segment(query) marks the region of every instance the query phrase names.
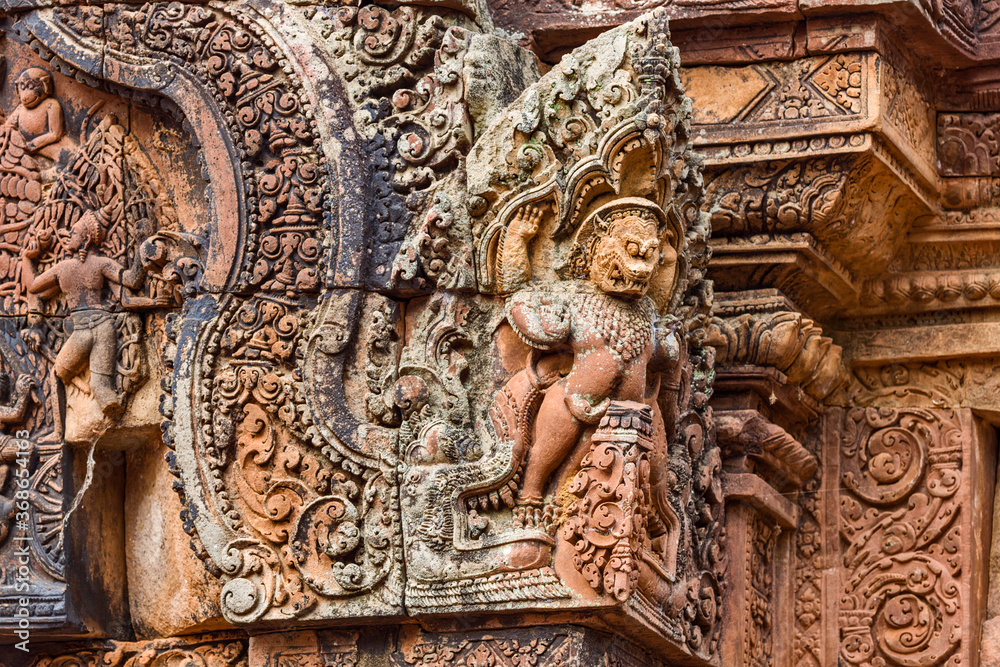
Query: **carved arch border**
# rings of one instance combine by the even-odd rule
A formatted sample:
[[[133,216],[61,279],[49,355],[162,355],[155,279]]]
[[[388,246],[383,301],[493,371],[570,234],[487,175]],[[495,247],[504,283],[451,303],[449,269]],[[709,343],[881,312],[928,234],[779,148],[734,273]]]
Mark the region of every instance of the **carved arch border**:
[[[14,28],[27,43],[45,59],[51,61],[53,68],[87,83],[87,79],[115,84],[161,96],[173,102],[183,113],[201,147],[202,155],[222,152],[228,160],[204,160],[204,171],[210,184],[231,182],[240,187],[244,179],[236,167],[239,163],[222,111],[194,75],[170,61],[159,61],[138,57],[119,57],[110,49],[97,51],[83,39],[61,28],[54,17],[54,10],[36,10],[19,19]],[[205,266],[205,280],[223,290],[232,283],[232,270],[239,265],[240,243],[224,239],[222,232],[240,231],[240,220],[245,219],[245,202],[238,186],[229,192],[213,190],[209,203],[214,224],[208,246],[211,252],[227,251],[230,258],[221,281],[218,260],[211,256]]]
[[[35,50],[68,75],[139,91],[168,99],[184,114],[205,157],[204,171],[211,185],[233,183],[232,192],[214,191],[212,196],[229,195],[209,202],[215,223],[209,247],[213,254],[205,266],[204,292],[252,291],[252,286],[238,280],[240,271],[250,270],[248,255],[260,241],[260,229],[253,229],[264,198],[247,187],[246,171],[252,168],[244,143],[233,139],[232,126],[240,110],[219,91],[219,81],[204,80],[196,71],[211,54],[205,53],[188,61],[160,52],[118,49],[100,37],[76,34],[58,19],[57,12],[84,9],[73,7],[58,9],[35,9],[14,17],[14,29]],[[226,19],[230,25],[250,32],[275,58],[289,91],[300,102],[310,126],[309,148],[315,151],[315,164],[326,178],[322,204],[322,219],[316,234],[324,236],[325,262],[330,269],[322,282],[323,287],[360,287],[363,266],[344,245],[352,240],[352,220],[364,225],[366,187],[345,187],[348,182],[366,183],[363,155],[350,118],[312,113],[320,97],[317,87],[304,73],[289,47],[266,20],[241,14],[237,17],[234,7],[183,6],[187,9],[200,9]],[[325,96],[334,95],[339,103],[350,104],[350,98],[335,77],[323,82]],[[323,144],[331,139],[351,150],[341,150],[334,161],[324,154]],[[148,5],[164,10],[177,3],[159,2]],[[223,239],[220,231],[234,235],[232,240]],[[209,155],[224,155],[226,159],[208,158]]]
[[[245,6],[197,5],[161,2],[118,6],[119,16],[104,12],[101,34],[80,34],[60,19],[60,13],[93,11],[91,7],[31,9],[13,17],[15,32],[56,69],[86,84],[127,95],[152,95],[167,99],[182,112],[200,149],[204,174],[212,194],[209,203],[212,223],[203,278],[173,327],[176,349],[167,361],[176,370],[161,402],[170,469],[180,480],[182,516],[193,547],[213,574],[227,580],[221,607],[232,622],[252,623],[270,609],[272,593],[262,572],[252,581],[241,576],[254,568],[273,569],[273,558],[228,525],[224,493],[199,460],[205,445],[205,397],[210,391],[220,327],[242,306],[261,296],[321,313],[332,289],[361,287],[364,261],[348,246],[361,237],[365,223],[367,169],[350,114],[313,113],[321,102],[350,108],[350,99],[336,77],[313,87],[273,25]],[[129,11],[148,21],[157,10],[180,23],[195,11],[224,26],[214,31],[230,28],[255,44],[257,58],[270,61],[271,90],[277,103],[300,111],[282,142],[297,142],[290,151],[280,150],[289,160],[277,165],[277,159],[254,164],[254,155],[259,155],[237,131],[244,108],[224,89],[225,79],[206,76],[207,61],[216,56],[205,42],[188,51],[189,57],[142,47],[142,27],[131,24],[135,48],[123,49],[107,40],[113,22]],[[281,187],[277,172],[282,166],[300,179],[297,215],[307,216],[310,196],[316,211],[315,224],[299,230],[311,248],[312,276],[286,286],[258,274],[267,243],[268,222],[289,212],[268,201],[264,191]],[[340,148],[333,161],[324,154],[324,145],[332,142]]]

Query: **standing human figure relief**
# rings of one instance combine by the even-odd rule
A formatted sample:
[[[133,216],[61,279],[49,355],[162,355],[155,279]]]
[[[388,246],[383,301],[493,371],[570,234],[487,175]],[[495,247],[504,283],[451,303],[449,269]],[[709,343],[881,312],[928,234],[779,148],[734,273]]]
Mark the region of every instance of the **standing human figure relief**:
[[[647,371],[652,364],[662,367],[679,361],[680,342],[674,329],[659,326],[658,309],[648,294],[651,287],[672,291],[676,288],[680,227],[652,202],[642,198],[627,197],[602,205],[578,231],[571,254],[568,279],[549,284],[531,282],[530,246],[547,208],[531,205],[520,208],[507,228],[498,256],[501,289],[510,294],[505,303],[506,318],[516,333],[533,351],[529,358],[528,378],[545,393],[533,424],[534,433],[524,472],[519,504],[540,505],[551,477],[577,446],[587,427],[598,424],[612,401],[652,402]],[[561,348],[572,353],[572,366],[564,373],[555,372],[540,354]]]
[[[114,379],[118,347],[117,334],[109,299],[105,298],[105,290],[110,289],[113,297],[125,310],[133,310],[170,306],[170,294],[155,298],[135,296],[129,291],[140,288],[146,275],[146,267],[141,252],[128,270],[113,259],[103,256],[99,249],[104,237],[104,227],[99,219],[104,215],[102,211],[87,210],[72,226],[66,249],[72,254],[37,276],[33,261],[45,250],[44,241],[32,236],[22,252],[23,262],[22,273],[28,285],[28,292],[47,302],[62,295],[69,309],[72,331],[54,359],[54,373],[65,387],[73,383],[91,395],[105,417],[116,419],[122,415],[123,403],[115,388]],[[78,379],[87,368],[90,372],[89,383],[81,387]]]

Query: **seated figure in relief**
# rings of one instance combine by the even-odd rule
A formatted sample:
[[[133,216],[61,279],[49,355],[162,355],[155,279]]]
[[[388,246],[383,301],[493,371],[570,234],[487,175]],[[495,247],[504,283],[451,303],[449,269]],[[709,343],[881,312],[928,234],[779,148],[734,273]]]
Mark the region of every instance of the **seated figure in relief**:
[[[21,132],[26,142],[26,148],[33,153],[38,153],[52,160],[58,160],[60,152],[64,147],[65,129],[63,109],[60,102],[53,97],[54,87],[51,74],[39,68],[32,67],[24,70],[18,77],[15,84],[18,95],[19,104],[6,120],[7,125]]]
[[[508,226],[500,254],[500,281],[505,291],[515,291],[506,301],[507,320],[525,344],[542,351],[568,348],[573,357],[569,372],[547,387],[533,425],[534,431],[523,478],[520,500],[521,504],[541,504],[550,477],[574,449],[587,427],[598,424],[612,401],[647,402],[647,367],[678,362],[680,343],[675,332],[658,330],[657,307],[647,293],[652,285],[673,291],[677,273],[679,227],[670,224],[661,210],[645,199],[627,198],[608,203],[592,214],[589,235],[578,239],[571,258],[572,279],[549,284],[530,283],[529,243],[536,236],[543,213],[536,207],[524,207]]]

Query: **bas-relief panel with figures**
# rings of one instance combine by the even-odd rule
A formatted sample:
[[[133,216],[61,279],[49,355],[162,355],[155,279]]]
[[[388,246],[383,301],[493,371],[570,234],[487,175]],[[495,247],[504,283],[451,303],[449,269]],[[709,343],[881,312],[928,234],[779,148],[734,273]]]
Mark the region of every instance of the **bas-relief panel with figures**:
[[[2,42],[5,77],[0,91],[0,183],[0,423],[3,445],[0,451],[0,560],[3,564],[1,623],[15,625],[16,600],[28,594],[33,614],[56,626],[73,622],[66,600],[66,527],[73,508],[69,471],[72,448],[102,446],[116,449],[157,436],[159,430],[158,397],[163,339],[162,315],[179,306],[184,285],[196,279],[206,217],[197,202],[205,193],[195,151],[185,137],[181,119],[162,112],[138,111],[131,101],[95,90],[59,73],[14,38]]]
[[[975,664],[987,581],[983,558],[994,463],[988,372],[942,360],[946,323],[955,347],[990,354],[971,329],[991,326],[989,259],[966,248],[990,236],[989,77],[978,69],[955,95],[902,52],[885,23],[895,11],[953,66],[990,35],[961,4],[904,6],[836,18],[782,2],[530,3],[521,12],[512,3],[230,2],[40,3],[6,2],[0,153],[0,635],[14,638],[22,574],[39,624],[34,665],[404,665],[856,665],[867,667]]]

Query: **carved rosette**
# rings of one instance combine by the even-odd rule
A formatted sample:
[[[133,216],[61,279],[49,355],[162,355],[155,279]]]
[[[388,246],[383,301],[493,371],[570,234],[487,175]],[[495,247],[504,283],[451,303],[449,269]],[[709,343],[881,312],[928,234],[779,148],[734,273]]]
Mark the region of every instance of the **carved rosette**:
[[[962,659],[957,651],[963,636],[963,604],[968,604],[968,589],[962,584],[963,562],[959,545],[963,531],[963,499],[967,494],[963,465],[969,445],[967,427],[958,411],[898,410],[869,408],[851,410],[846,416],[841,448],[841,507],[840,530],[844,548],[845,587],[840,605],[840,658],[847,664],[863,666],[880,665],[959,665]]]

